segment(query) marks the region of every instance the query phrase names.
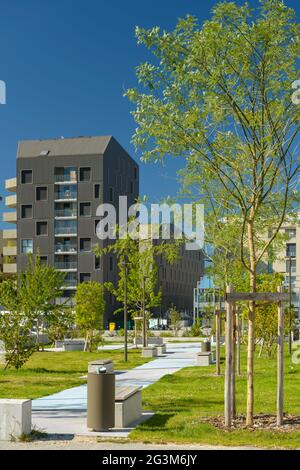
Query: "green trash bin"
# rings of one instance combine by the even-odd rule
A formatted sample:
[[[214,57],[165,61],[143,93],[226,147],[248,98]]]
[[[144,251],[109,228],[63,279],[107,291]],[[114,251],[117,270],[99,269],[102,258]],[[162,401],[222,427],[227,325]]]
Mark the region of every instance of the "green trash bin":
[[[115,373],[106,373],[106,369],[102,368],[98,373],[88,373],[87,392],[87,428],[96,431],[107,431],[115,425]]]

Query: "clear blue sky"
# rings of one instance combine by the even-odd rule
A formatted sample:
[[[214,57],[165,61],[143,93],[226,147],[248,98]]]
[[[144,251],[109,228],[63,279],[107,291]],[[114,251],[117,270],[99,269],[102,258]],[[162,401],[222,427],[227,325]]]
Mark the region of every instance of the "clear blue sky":
[[[0,0],[0,80],[5,80],[7,87],[7,105],[0,105],[0,194],[4,195],[4,179],[15,176],[15,159],[18,140],[91,135],[112,134],[139,161],[139,153],[135,154],[130,142],[135,125],[130,113],[131,105],[122,95],[124,90],[136,84],[134,67],[147,58],[146,49],[136,45],[134,26],[151,27],[157,25],[167,29],[173,28],[178,18],[190,13],[198,17],[200,22],[209,17],[211,8],[216,4],[215,0],[72,0]],[[176,160],[164,168],[153,164],[141,164],[141,194],[148,194],[151,200],[159,200],[163,197],[176,194],[176,170],[182,162]],[[286,0],[286,4],[295,8],[300,16],[300,0]],[[257,5],[258,1],[250,0],[252,6]]]

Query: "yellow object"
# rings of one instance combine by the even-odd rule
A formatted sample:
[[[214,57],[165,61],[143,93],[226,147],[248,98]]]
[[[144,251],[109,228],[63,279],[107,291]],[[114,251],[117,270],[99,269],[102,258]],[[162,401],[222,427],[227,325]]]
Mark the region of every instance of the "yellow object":
[[[116,324],[114,323],[109,323],[109,331],[111,332],[115,331]]]

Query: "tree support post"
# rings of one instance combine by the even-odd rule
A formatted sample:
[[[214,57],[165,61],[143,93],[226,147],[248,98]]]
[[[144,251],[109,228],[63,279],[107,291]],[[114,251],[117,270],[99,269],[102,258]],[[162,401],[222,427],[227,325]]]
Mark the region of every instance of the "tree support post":
[[[283,422],[283,410],[284,388],[283,384],[284,380],[284,320],[284,310],[281,299],[278,303],[278,338],[277,361],[277,426],[282,426]],[[277,292],[283,292],[283,287],[279,287]]]
[[[229,303],[226,298],[225,305],[226,315],[225,338],[226,361],[225,374],[224,400],[225,406],[225,427],[231,427],[232,418],[232,414],[231,405],[232,404],[231,397],[231,386],[232,364],[232,306],[230,302]],[[228,286],[226,289],[226,293],[230,293],[232,289]]]
[[[220,366],[220,317],[221,313],[220,310],[216,309],[215,313],[216,331],[216,375],[219,376],[221,375]]]

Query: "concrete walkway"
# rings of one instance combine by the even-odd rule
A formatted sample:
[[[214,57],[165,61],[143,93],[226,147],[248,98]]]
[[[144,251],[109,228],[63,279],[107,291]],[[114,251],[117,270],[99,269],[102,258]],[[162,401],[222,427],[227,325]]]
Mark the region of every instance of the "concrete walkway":
[[[133,424],[132,428],[126,429],[114,430],[108,433],[98,433],[88,431],[86,427],[87,389],[87,385],[82,385],[48,396],[39,399],[33,400],[32,404],[33,414],[32,416],[33,426],[50,434],[65,435],[103,436],[118,437],[126,437],[133,428],[153,415],[153,412],[144,412],[140,421]],[[141,386],[144,388],[154,383],[165,375],[174,373],[182,368],[195,365],[196,357],[196,352],[199,351],[199,343],[177,343],[173,344],[167,344],[167,353],[152,361],[136,368],[126,371],[121,371],[116,373],[116,380],[118,385],[132,385]]]

